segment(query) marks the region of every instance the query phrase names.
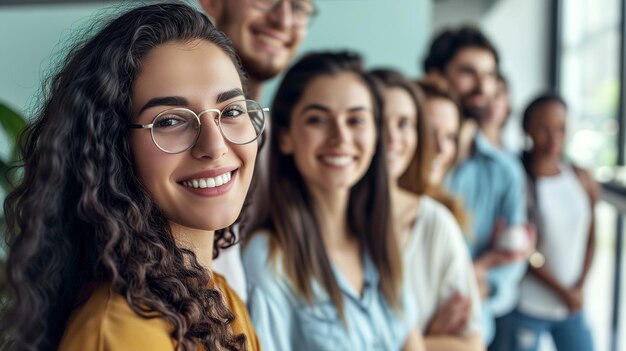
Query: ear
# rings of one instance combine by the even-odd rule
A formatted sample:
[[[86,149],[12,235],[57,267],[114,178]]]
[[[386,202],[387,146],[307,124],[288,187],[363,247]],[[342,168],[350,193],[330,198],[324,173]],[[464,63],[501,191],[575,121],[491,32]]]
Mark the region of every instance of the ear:
[[[200,5],[205,12],[213,21],[217,25],[217,21],[221,18],[223,10],[223,6],[224,4],[222,0],[199,0]]]
[[[291,134],[286,131],[280,131],[279,138],[279,149],[283,154],[288,155],[292,154],[293,152],[293,140]]]

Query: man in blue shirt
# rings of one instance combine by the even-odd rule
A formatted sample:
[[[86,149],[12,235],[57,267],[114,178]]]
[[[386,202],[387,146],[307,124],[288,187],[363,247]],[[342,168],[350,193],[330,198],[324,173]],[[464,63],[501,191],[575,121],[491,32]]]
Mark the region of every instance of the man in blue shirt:
[[[431,44],[430,51],[424,62],[424,70],[430,75],[436,75],[446,80],[459,99],[463,114],[459,152],[460,160],[451,173],[447,182],[448,189],[456,196],[460,198],[471,217],[472,228],[468,238],[475,269],[483,297],[483,334],[490,351],[509,349],[500,343],[510,339],[506,334],[509,330],[503,326],[505,316],[513,310],[517,301],[517,287],[526,270],[525,258],[526,252],[514,252],[498,249],[494,243],[505,229],[526,224],[523,171],[516,161],[488,141],[478,129],[476,121],[486,113],[497,88],[498,55],[493,45],[478,29],[471,27],[462,27],[454,30],[447,30],[439,34]]]

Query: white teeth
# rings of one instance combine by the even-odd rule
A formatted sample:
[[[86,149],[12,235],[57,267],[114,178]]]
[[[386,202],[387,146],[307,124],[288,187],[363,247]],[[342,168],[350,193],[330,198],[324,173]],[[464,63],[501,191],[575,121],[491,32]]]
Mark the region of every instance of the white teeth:
[[[386,155],[387,159],[394,159],[400,156],[400,153],[396,152],[388,152]]]
[[[350,156],[338,156],[334,157],[328,156],[326,156],[322,158],[323,161],[329,164],[337,166],[344,166],[350,164],[353,160],[354,159]]]
[[[207,186],[210,187],[214,187],[216,186],[215,179],[213,178],[207,178]]]
[[[283,46],[283,43],[279,40],[273,37],[267,35],[261,34],[259,34],[259,38],[260,38],[267,44],[272,46],[279,47]]]
[[[232,178],[232,172],[228,172],[221,175],[211,178],[202,178],[184,181],[182,183],[184,186],[194,188],[212,188],[223,185],[229,182]]]

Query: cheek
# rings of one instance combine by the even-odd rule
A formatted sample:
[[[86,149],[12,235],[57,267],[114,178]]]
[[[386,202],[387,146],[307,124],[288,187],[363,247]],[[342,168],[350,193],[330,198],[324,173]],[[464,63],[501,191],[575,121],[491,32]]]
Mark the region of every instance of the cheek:
[[[372,125],[363,130],[358,133],[354,138],[359,141],[359,143],[364,151],[366,151],[370,158],[372,157],[375,151],[377,142],[378,140],[376,130]]]
[[[406,134],[406,139],[407,147],[411,152],[415,152],[417,145],[418,140],[417,135],[417,133],[412,130],[408,130]]]
[[[469,77],[462,75],[461,76],[457,76],[452,82],[455,89],[457,91],[462,95],[466,93],[467,93],[473,89],[472,79]]]
[[[254,168],[255,162],[257,156],[258,150],[258,143],[254,142],[246,145],[232,145],[231,147],[234,152],[241,161],[243,167],[248,168]]]
[[[296,128],[297,132],[293,134],[293,138],[294,154],[302,155],[312,153],[316,147],[324,142],[325,136],[323,131],[305,127],[301,128],[297,129]]]
[[[443,153],[444,163],[446,166],[450,164],[453,160],[455,152],[456,147],[454,143],[450,141],[446,141],[444,142]]]

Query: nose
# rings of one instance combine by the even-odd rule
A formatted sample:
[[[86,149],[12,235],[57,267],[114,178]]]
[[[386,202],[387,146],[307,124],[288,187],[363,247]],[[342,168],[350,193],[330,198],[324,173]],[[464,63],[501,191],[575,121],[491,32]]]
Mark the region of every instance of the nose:
[[[340,121],[336,121],[336,122],[332,124],[331,129],[330,141],[338,145],[344,142],[350,141],[350,134],[349,127]]]
[[[293,24],[293,15],[292,4],[290,0],[279,0],[273,8],[269,11],[267,15],[269,20],[276,28],[285,29],[290,28]]]
[[[389,122],[385,124],[385,130],[386,138],[387,138],[386,142],[389,147],[395,144],[399,141],[399,132],[398,128],[394,126],[391,122]]]
[[[197,158],[202,158],[206,157],[213,160],[219,159],[229,152],[227,142],[219,129],[215,114],[208,113],[201,118],[202,123],[200,127],[200,131],[197,142],[192,149],[192,155]]]

